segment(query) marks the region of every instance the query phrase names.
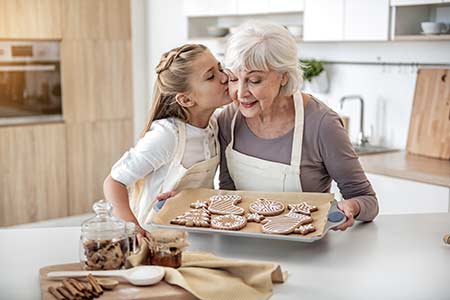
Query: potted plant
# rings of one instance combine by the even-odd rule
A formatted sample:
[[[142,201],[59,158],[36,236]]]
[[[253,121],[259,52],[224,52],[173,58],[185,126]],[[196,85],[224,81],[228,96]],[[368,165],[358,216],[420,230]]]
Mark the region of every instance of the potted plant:
[[[306,60],[300,60],[301,65],[304,73],[305,86],[313,92],[322,93],[327,93],[329,88],[327,73],[323,66],[323,62],[319,60],[311,59]]]

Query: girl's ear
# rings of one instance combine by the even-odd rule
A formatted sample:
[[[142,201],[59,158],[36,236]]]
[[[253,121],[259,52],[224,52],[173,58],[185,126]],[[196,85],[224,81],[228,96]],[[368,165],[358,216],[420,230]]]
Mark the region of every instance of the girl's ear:
[[[182,106],[185,107],[192,107],[195,103],[190,97],[185,94],[179,93],[175,96],[176,101]]]

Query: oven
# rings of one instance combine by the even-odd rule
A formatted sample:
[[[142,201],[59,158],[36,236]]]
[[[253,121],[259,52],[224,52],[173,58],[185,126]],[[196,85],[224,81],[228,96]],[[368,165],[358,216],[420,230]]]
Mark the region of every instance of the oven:
[[[62,121],[62,103],[61,84],[60,61],[60,43],[55,41],[0,41],[0,125],[5,125],[42,122]]]

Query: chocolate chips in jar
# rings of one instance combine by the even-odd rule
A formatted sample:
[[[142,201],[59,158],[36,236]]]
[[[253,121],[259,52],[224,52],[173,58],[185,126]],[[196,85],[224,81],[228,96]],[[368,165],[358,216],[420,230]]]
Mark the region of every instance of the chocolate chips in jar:
[[[126,229],[125,222],[112,216],[112,204],[103,200],[101,200],[93,204],[93,208],[96,214],[94,217],[87,220],[81,225],[80,252],[80,259],[83,269],[90,270],[111,270],[120,269],[124,267],[127,258],[129,254],[129,243]]]

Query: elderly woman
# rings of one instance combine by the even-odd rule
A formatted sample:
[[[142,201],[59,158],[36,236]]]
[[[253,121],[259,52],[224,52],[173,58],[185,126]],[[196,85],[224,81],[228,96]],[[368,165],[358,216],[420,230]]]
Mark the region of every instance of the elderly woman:
[[[337,229],[344,230],[354,224],[354,220],[372,221],[378,213],[378,202],[370,183],[367,179],[338,114],[314,97],[299,91],[302,81],[302,72],[299,66],[298,48],[295,41],[285,28],[274,24],[260,23],[246,23],[229,39],[224,62],[229,71],[229,93],[235,103],[225,108],[219,117],[219,135],[221,146],[220,189],[229,189],[283,192],[329,192],[332,179],[336,181],[345,200],[338,202],[338,206],[349,219]]]

